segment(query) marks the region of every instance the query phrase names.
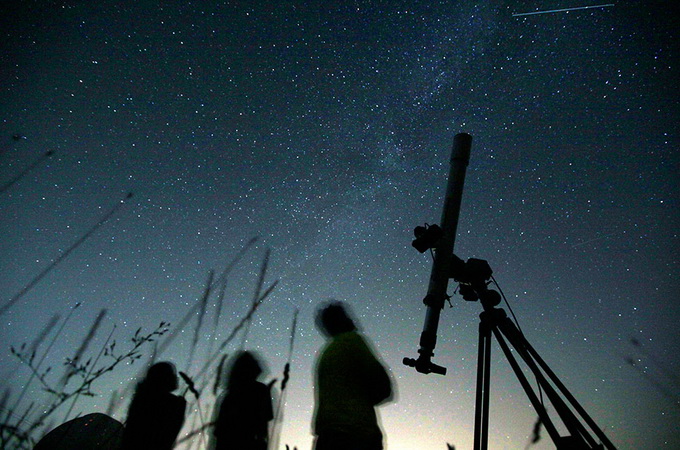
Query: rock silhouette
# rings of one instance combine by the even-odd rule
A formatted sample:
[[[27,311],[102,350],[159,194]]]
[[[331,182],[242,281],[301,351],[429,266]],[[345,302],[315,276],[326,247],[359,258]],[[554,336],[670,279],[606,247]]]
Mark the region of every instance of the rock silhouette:
[[[75,449],[84,450],[118,450],[120,446],[123,432],[123,425],[118,421],[105,414],[93,413],[66,422],[51,431],[36,444],[33,450],[71,450]]]

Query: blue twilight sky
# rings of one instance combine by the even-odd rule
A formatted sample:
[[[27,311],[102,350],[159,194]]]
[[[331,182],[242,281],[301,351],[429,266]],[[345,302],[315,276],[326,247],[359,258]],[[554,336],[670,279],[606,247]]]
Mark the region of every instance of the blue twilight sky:
[[[64,358],[72,356],[102,309],[107,311],[88,352],[94,357],[110,333],[122,349],[138,327],[150,332],[162,319],[176,326],[201,297],[210,269],[221,272],[252,237],[260,237],[229,275],[216,333],[217,293],[211,295],[196,352],[189,360],[198,315],[186,324],[162,357],[205,384],[213,380],[215,367],[199,374],[207,358],[246,313],[267,247],[272,252],[264,285],[280,282],[257,311],[244,342],[242,334],[224,350],[231,354],[241,346],[259,351],[269,368],[266,378],[279,377],[288,356],[290,329],[295,308],[301,308],[279,442],[311,448],[313,358],[324,341],[312,323],[316,305],[332,297],[348,302],[394,377],[399,396],[380,410],[388,449],[444,449],[447,441],[460,449],[472,447],[479,305],[455,296],[442,313],[435,362],[448,367],[448,376],[422,375],[400,364],[404,356],[416,357],[431,260],[409,246],[415,225],[439,222],[453,136],[463,131],[474,136],[454,253],[488,260],[527,337],[619,449],[680,448],[678,270],[679,184],[678,8],[671,2],[619,2],[602,8],[514,17],[516,13],[586,6],[563,1],[493,2],[374,1],[308,2],[116,2],[18,1],[2,16],[2,101],[0,105],[0,183],[0,283],[4,306],[131,192],[135,194],[0,317],[0,374],[15,423],[29,404],[46,405],[49,398],[9,349],[35,340],[55,313],[63,322],[76,303],[80,304],[49,351],[42,367],[54,366],[48,381],[57,383]],[[493,353],[490,448],[525,449],[536,415],[496,345]],[[118,401],[111,415],[124,421],[130,385],[152,351],[146,346],[141,362],[118,368],[93,386],[99,397],[79,400],[72,413],[106,412],[113,394]],[[209,417],[214,398],[206,388],[200,404],[202,416]],[[198,406],[193,404],[183,435],[198,424]],[[34,406],[21,426],[37,421],[42,406]],[[54,327],[38,350],[41,357],[58,328]],[[554,448],[546,434],[533,448]],[[67,406],[49,418],[59,424]]]

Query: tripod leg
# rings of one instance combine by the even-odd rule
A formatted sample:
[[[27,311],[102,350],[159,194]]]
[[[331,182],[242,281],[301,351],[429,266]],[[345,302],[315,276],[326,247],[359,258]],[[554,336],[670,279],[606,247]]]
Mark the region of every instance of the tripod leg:
[[[517,378],[524,389],[532,404],[542,421],[543,425],[553,441],[556,445],[561,439],[559,433],[533,389],[531,385],[525,376],[511,351],[500,330],[494,328],[493,332],[498,342],[513,370]]]
[[[485,450],[488,448],[488,432],[490,408],[489,409],[490,395],[490,376],[491,354],[491,345],[492,341],[490,329],[486,331],[485,340],[485,354],[484,377],[484,388],[483,409],[484,413],[482,425],[483,434],[482,435],[482,449]]]
[[[491,333],[490,326],[482,319],[479,328],[478,356],[475,415],[474,450],[486,450],[488,446],[489,399],[489,389],[491,337]]]
[[[612,450],[616,449],[613,444],[581,405],[576,399],[568,390],[537,352],[525,338],[523,340],[527,350],[537,362],[548,376],[571,404],[601,441],[607,449]]]
[[[538,383],[542,386],[556,411],[571,434],[571,440],[579,443],[583,448],[597,448],[598,444],[578,418],[551,384],[547,380],[538,366],[539,364],[561,392],[572,404],[576,404],[583,412],[582,416],[595,432],[603,434],[598,428],[591,425],[585,412],[571,395],[566,388],[549,368],[510,319],[506,317],[498,323],[498,330],[504,334],[508,340],[515,348],[534,374]],[[604,442],[608,442],[605,436]]]

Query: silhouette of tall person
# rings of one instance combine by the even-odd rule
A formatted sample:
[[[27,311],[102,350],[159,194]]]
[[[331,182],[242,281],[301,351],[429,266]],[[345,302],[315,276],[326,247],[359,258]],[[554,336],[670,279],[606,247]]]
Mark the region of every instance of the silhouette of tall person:
[[[171,394],[178,386],[178,379],[175,366],[169,362],[160,362],[151,366],[148,370],[145,378],[137,385],[135,393],[129,408],[128,414],[124,429],[121,450],[165,450],[172,449],[175,441],[183,425],[186,406],[185,398]]]
[[[244,351],[237,355],[231,366],[227,382],[227,392],[219,408],[214,430],[215,444],[215,450],[266,450],[268,445],[268,424],[273,418],[273,412],[270,388],[256,379],[262,374],[262,366],[256,357],[250,352]]]
[[[392,399],[392,383],[387,371],[379,361],[367,342],[358,331],[354,322],[348,314],[343,304],[339,302],[333,302],[319,309],[317,316],[317,326],[327,338],[327,343],[322,349],[317,359],[314,389],[316,402],[313,429],[316,436],[314,450],[379,450],[383,448],[383,436],[378,421],[376,406]]]

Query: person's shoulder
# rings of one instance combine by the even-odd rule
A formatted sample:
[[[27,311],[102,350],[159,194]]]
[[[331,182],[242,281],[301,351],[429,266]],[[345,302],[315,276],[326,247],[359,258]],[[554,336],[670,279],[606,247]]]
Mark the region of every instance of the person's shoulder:
[[[168,402],[172,405],[176,407],[180,407],[183,408],[185,407],[187,403],[185,398],[181,396],[170,394],[168,398]]]
[[[338,336],[341,336],[343,341],[352,345],[361,346],[367,346],[367,342],[365,338],[356,330],[343,333]]]
[[[353,331],[348,331],[337,334],[334,338],[334,340],[341,341],[350,341],[363,340],[362,336],[360,334],[357,330],[351,330]]]
[[[348,353],[364,353],[370,350],[364,337],[358,331],[350,331],[348,332],[340,333],[332,338],[322,352],[322,356],[326,354],[331,355],[335,354],[339,352],[344,354]]]
[[[254,384],[254,389],[258,391],[259,392],[263,392],[268,394],[270,390],[270,387],[262,382],[256,381]]]

